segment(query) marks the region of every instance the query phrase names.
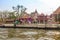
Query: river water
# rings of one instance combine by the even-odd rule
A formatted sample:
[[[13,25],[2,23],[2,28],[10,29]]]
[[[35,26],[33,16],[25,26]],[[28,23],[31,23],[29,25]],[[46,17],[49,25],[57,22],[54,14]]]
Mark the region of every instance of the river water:
[[[37,29],[23,29],[15,28],[17,29],[11,28],[0,28],[0,40],[60,40],[60,30],[49,30]]]

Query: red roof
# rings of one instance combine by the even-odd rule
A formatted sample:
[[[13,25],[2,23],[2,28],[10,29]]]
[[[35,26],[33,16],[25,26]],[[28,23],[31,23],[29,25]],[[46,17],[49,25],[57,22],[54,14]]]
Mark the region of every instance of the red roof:
[[[41,20],[48,20],[47,16],[38,16],[38,18],[36,19]]]

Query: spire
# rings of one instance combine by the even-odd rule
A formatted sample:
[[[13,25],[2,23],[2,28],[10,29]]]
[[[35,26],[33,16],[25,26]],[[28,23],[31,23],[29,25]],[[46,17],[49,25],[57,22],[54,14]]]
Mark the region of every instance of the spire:
[[[35,9],[35,13],[38,13],[37,10],[38,9]]]

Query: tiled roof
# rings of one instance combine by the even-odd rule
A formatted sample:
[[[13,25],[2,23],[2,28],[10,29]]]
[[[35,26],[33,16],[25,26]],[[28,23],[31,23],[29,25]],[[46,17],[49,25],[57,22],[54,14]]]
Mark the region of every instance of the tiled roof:
[[[56,14],[60,13],[60,7],[59,7],[52,13]]]

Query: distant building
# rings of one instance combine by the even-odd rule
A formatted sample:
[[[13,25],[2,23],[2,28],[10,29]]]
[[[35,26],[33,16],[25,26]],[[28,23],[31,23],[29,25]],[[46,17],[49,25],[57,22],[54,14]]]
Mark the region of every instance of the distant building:
[[[23,23],[30,23],[32,19],[31,18],[30,14],[26,13],[28,12],[24,12],[20,14],[22,15],[19,17],[20,22],[21,20],[22,22]]]
[[[48,15],[46,15],[42,14],[44,13],[38,14],[37,10],[36,10],[30,14],[26,13],[28,12],[23,12],[20,17],[19,20],[25,21],[23,22],[25,23],[29,21],[32,23],[47,23],[49,18],[48,19]]]
[[[27,12],[23,12],[23,14],[22,12],[20,18],[30,18],[30,16]]]
[[[60,7],[59,7],[51,14],[53,14],[52,18],[54,19],[55,23],[56,23],[60,23],[58,21],[56,22],[55,20],[55,16],[59,14],[60,14]]]
[[[35,11],[31,13],[31,18],[36,19],[37,19],[38,15],[39,15],[36,9]]]
[[[48,21],[48,16],[43,14],[42,12],[38,17],[39,24],[40,23],[47,23]]]
[[[52,13],[55,14],[59,14],[60,12],[60,7],[59,7]]]
[[[37,19],[39,14],[38,13],[36,9],[35,11],[31,13],[31,18],[32,18],[34,23],[37,23]]]
[[[54,19],[54,14],[52,14],[49,16],[48,23],[51,24],[55,24],[56,23]]]

